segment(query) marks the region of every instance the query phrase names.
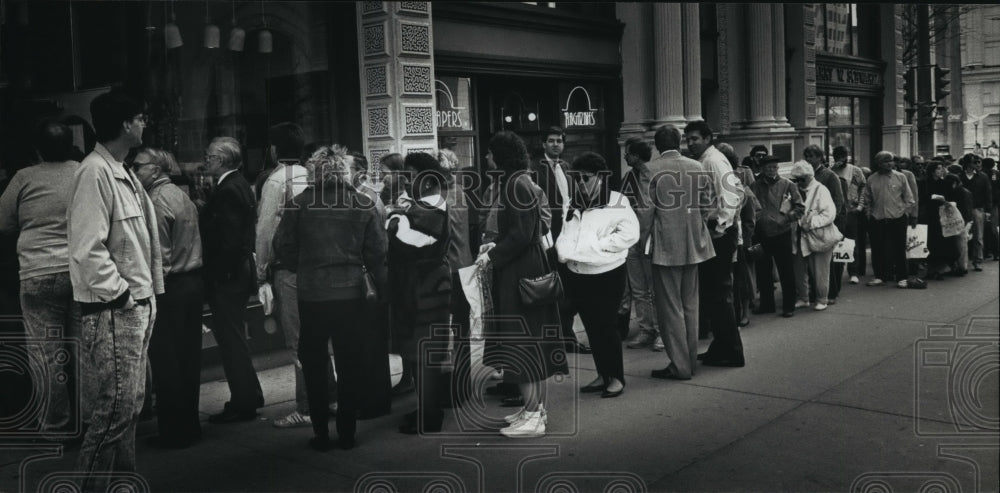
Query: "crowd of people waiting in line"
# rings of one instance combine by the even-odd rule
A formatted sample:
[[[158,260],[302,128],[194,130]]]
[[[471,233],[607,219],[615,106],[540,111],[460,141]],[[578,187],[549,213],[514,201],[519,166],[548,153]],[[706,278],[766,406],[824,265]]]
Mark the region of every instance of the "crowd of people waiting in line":
[[[845,266],[851,285],[865,277],[869,240],[874,274],[867,286],[923,287],[925,280],[980,270],[986,251],[998,260],[995,162],[969,153],[954,165],[949,157],[900,159],[887,152],[876,153],[870,170],[850,163],[846,147],[833,148],[831,165],[820,147],[810,145],[782,178],[777,158],[758,145],[742,161],[730,145],[717,142],[705,121],[657,128],[653,143],[632,137],[624,143],[625,176],[615,185],[606,159],[592,151],[563,162],[564,131],[556,126],[545,131],[542,157],[532,161],[522,137],[503,130],[489,139],[483,174],[461,167],[453,151],[382,156],[378,166],[384,177],[375,184],[364,155],[335,144],[306,144],[300,126],[281,122],[267,131],[271,166],[253,185],[243,176],[241,143],[230,137],[213,138],[204,155],[204,171],[217,179],[210,197],[195,201],[170,179],[179,169],[170,152],[143,146],[143,106],[119,91],[98,96],[90,107],[98,144],[81,162],[75,162],[71,130],[54,120],[40,125],[34,143],[40,162],[15,174],[0,199],[0,233],[18,233],[22,308],[28,337],[43,337],[54,327],[79,340],[85,429],[77,465],[98,485],[108,470],[134,470],[135,429],[146,389],[147,360],[157,398],[158,434],[148,441],[153,447],[186,448],[200,441],[199,397],[203,302],[207,301],[231,397],[210,424],[254,420],[265,401],[243,330],[248,301],[255,293],[270,306],[295,358],[295,410],[272,422],[282,428],[312,426],[311,448],[354,448],[358,420],[388,414],[391,397],[386,357],[390,349],[402,355],[422,409],[405,414],[398,431],[411,434],[440,432],[446,406],[461,406],[471,395],[470,346],[469,307],[458,270],[474,266],[489,286],[493,318],[486,323],[484,360],[503,370],[503,382],[487,389],[518,410],[497,427],[507,437],[542,437],[548,419],[543,381],[567,370],[566,351],[592,353],[598,376],[579,390],[614,399],[626,389],[622,346],[665,351],[670,364],[651,373],[654,378],[691,380],[699,366],[743,367],[746,363],[739,328],[750,323],[750,314],[777,313],[789,318],[801,307],[820,311],[837,302],[845,272],[831,252],[843,236],[855,240],[854,260]],[[52,380],[44,429],[59,430],[69,425],[73,384]],[[927,224],[927,260],[907,260],[907,227]],[[951,202],[970,226],[946,237],[939,209]],[[536,344],[528,358],[505,355],[505,337],[520,337]],[[540,286],[537,300],[520,287],[526,280],[559,279]],[[590,348],[577,342],[572,325],[579,314]],[[483,186],[467,187],[458,175],[489,176]],[[697,354],[698,339],[712,336],[707,352]],[[331,440],[327,422],[335,413],[337,440]],[[455,372],[443,371],[450,346]],[[775,301],[775,275],[782,291],[780,310]],[[543,300],[559,285],[562,298]],[[639,328],[630,339],[630,320]]]

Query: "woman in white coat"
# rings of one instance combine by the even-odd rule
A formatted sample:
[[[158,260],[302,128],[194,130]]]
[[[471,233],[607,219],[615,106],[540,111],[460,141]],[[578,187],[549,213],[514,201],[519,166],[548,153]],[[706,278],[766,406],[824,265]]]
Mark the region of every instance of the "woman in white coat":
[[[610,174],[605,160],[596,153],[586,152],[574,160],[570,173],[572,195],[571,202],[556,248],[560,264],[560,273],[567,295],[579,309],[579,313],[590,342],[598,376],[593,382],[581,388],[581,392],[601,392],[604,398],[620,396],[625,387],[621,339],[616,327],[618,306],[625,288],[626,269],[625,264],[629,248],[639,240],[639,222],[627,198],[617,192],[611,191],[606,179]]]
[[[828,305],[830,266],[833,253],[833,247],[825,251],[812,251],[803,235],[803,232],[825,227],[833,223],[836,216],[836,208],[829,191],[826,187],[814,179],[814,171],[811,164],[805,161],[799,161],[794,164],[789,177],[798,186],[805,205],[805,212],[798,222],[798,230],[795,236],[795,255],[793,263],[796,281],[798,299],[795,308],[809,307],[809,291],[811,283],[816,292],[816,304],[813,308],[818,311],[825,310]]]

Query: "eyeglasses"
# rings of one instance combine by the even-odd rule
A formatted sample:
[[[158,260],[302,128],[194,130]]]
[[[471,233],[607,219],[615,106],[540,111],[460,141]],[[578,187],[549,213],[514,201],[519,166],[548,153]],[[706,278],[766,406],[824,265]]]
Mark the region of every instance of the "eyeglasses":
[[[132,120],[137,121],[144,125],[148,124],[149,119],[148,115],[144,114],[137,114]]]
[[[593,179],[597,179],[601,178],[598,175],[578,173],[573,173],[573,177],[576,181],[584,183],[589,183]]]
[[[212,154],[206,154],[208,153],[204,154],[203,160],[207,163],[213,161],[213,160],[217,160],[221,161],[222,157],[218,155]]]

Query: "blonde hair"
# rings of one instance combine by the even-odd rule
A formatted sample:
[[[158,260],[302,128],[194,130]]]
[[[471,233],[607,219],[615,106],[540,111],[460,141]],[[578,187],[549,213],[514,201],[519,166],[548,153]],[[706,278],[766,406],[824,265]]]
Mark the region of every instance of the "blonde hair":
[[[347,153],[348,148],[335,144],[331,146],[323,146],[317,149],[306,161],[305,165],[315,185],[322,187],[339,183],[344,185],[351,186],[352,180],[350,157]]]

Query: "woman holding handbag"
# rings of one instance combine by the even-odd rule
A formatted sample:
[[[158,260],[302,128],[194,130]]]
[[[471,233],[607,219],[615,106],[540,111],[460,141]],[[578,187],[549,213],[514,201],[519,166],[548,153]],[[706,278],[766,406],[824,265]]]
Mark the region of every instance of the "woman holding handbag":
[[[326,347],[332,342],[338,382],[338,410],[336,420],[339,448],[349,449],[355,446],[356,416],[361,403],[365,379],[364,343],[366,329],[366,300],[373,303],[371,291],[383,292],[385,284],[385,233],[373,200],[352,186],[349,158],[344,147],[321,147],[307,160],[306,168],[314,173],[315,179],[304,191],[286,203],[275,237],[275,255],[282,265],[297,273],[297,289],[301,333],[298,354],[305,380],[314,437],[308,441],[311,448],[324,452],[331,447],[328,425],[327,386],[329,357]]]
[[[581,388],[581,392],[601,392],[601,397],[607,398],[620,396],[625,386],[621,339],[617,330],[617,310],[625,285],[625,265],[629,248],[639,240],[639,223],[628,199],[620,193],[611,191],[606,179],[610,174],[604,158],[594,152],[585,152],[574,161],[568,174],[571,179],[571,204],[562,231],[556,244],[561,276],[568,296],[579,309],[581,319],[590,341],[598,376],[593,382]]]
[[[486,244],[476,262],[478,268],[493,268],[493,300],[494,316],[486,323],[487,343],[484,364],[502,368],[505,381],[517,384],[524,399],[524,409],[505,418],[510,425],[500,430],[501,434],[513,438],[544,436],[547,417],[543,402],[543,381],[558,373],[567,374],[568,370],[564,346],[560,338],[560,322],[557,301],[552,288],[558,284],[558,275],[552,283],[552,273],[541,241],[543,229],[538,197],[528,172],[528,152],[522,139],[512,132],[502,131],[494,135],[489,142],[487,160],[502,172],[497,183],[498,199],[494,206],[497,210],[497,235],[493,244]],[[531,286],[537,288],[532,299]]]
[[[804,196],[805,212],[798,222],[799,229],[795,246],[796,252],[794,265],[798,298],[796,308],[809,306],[808,296],[811,276],[816,292],[816,301],[815,310],[820,311],[827,309],[828,300],[830,265],[834,248],[843,237],[833,223],[836,217],[836,207],[827,188],[814,179],[814,171],[812,165],[804,161],[799,161],[794,164],[790,174],[791,180],[798,185],[800,193]]]
[[[445,178],[437,158],[427,153],[418,152],[406,155],[404,167],[406,193],[411,199],[405,208],[394,208],[387,221],[390,315],[392,329],[405,365],[416,378],[419,410],[408,413],[399,427],[400,433],[439,432],[442,424],[443,358],[447,353],[448,337],[439,330],[449,322],[452,278],[447,258],[449,243],[449,212],[442,188]]]

